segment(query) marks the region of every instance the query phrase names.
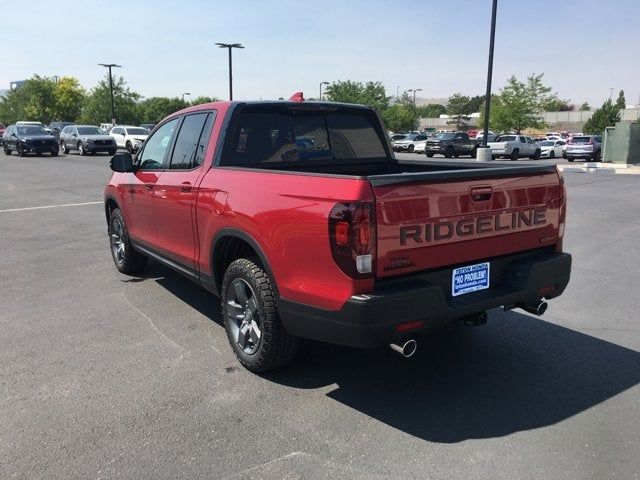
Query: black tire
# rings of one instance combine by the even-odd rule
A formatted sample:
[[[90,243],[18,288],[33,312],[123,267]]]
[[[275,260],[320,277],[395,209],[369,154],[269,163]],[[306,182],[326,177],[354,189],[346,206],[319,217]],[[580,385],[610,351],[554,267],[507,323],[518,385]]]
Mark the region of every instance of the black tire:
[[[116,150],[109,150],[108,154],[111,156],[114,156],[116,154]]]
[[[77,149],[79,153],[79,155],[83,156],[87,154],[86,150],[82,142],[78,142],[77,147]]]
[[[25,157],[26,155],[26,154],[19,143],[18,145],[17,143],[16,148],[19,157]]]
[[[600,162],[601,160],[601,151],[597,151],[593,157],[592,161],[593,160],[595,162]]]
[[[133,147],[131,143],[132,142],[127,141],[126,144],[126,149],[129,154],[133,155],[134,151]]]
[[[67,154],[68,152],[65,142],[61,142],[60,146],[60,150],[61,150],[63,154]]]
[[[42,156],[42,152],[36,152],[36,156],[41,157]]]
[[[426,155],[428,158],[432,158],[434,155],[435,154],[431,153],[427,152]]]
[[[448,146],[450,147],[447,147],[444,154],[445,158],[452,158],[454,154],[454,149],[452,146]]]
[[[574,159],[572,158],[567,158],[568,162],[572,163],[573,161],[574,163]]]
[[[478,148],[476,147],[472,150],[471,154],[471,158],[477,158],[477,152]]]
[[[122,274],[131,274],[141,271],[145,266],[147,262],[147,257],[134,249],[131,245],[128,234],[128,230],[121,211],[117,207],[111,211],[109,217],[108,232],[112,257],[116,267]]]
[[[253,372],[264,372],[284,366],[293,360],[298,350],[299,339],[288,334],[284,329],[280,320],[271,281],[266,273],[259,265],[248,259],[237,259],[230,264],[225,273],[221,289],[222,314],[228,339],[239,361],[244,367]]]
[[[518,160],[519,156],[519,149],[514,149],[509,157],[511,161],[515,161]]]
[[[414,145],[409,145],[408,148],[408,152],[411,153],[413,152],[415,148]]]
[[[539,149],[537,149],[534,154],[534,155],[530,157],[531,159],[535,160],[539,160],[541,155],[541,150]]]
[[[57,150],[52,150],[50,153],[51,157],[57,157],[59,153],[59,151]]]
[[[552,159],[556,158],[555,157],[555,153],[553,149],[550,152],[549,158]]]
[[[5,145],[7,144],[3,145],[3,150],[6,156],[7,155],[11,155],[12,151]]]

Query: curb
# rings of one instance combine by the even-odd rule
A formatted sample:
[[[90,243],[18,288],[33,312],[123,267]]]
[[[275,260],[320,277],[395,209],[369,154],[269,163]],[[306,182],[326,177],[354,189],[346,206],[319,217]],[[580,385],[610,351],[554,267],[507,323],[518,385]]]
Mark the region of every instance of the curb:
[[[640,174],[640,166],[636,165],[620,164],[587,162],[581,165],[573,165],[559,164],[557,165],[558,169],[564,173],[590,173],[613,174]]]

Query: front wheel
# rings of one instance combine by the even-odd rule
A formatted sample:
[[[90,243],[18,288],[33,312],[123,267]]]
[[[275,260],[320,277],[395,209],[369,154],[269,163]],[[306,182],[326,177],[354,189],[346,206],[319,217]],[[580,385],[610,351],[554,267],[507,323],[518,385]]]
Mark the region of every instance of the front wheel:
[[[78,151],[81,156],[83,156],[87,154],[86,150],[82,142],[79,142],[77,146]]]
[[[534,154],[534,155],[530,157],[531,159],[536,160],[540,159],[541,151],[542,150],[537,149]]]
[[[434,155],[435,154],[431,153],[427,152],[426,155],[428,158],[432,158]]]
[[[551,150],[549,156],[550,159],[554,159],[555,158],[555,154],[554,150]]]
[[[60,152],[56,149],[53,150],[52,149],[50,153],[51,157],[57,157],[59,153]]]
[[[121,273],[130,274],[137,272],[143,269],[147,261],[147,257],[136,251],[131,246],[126,225],[122,213],[119,208],[114,208],[109,215],[109,226],[108,231],[110,242],[112,257],[116,267]]]
[[[447,158],[452,158],[454,154],[454,150],[453,147],[447,147],[445,151],[444,156]]]
[[[228,339],[240,363],[252,372],[265,372],[285,365],[293,360],[298,349],[299,339],[287,333],[281,323],[279,316],[271,281],[266,273],[259,265],[248,259],[237,259],[230,264],[225,273],[221,291],[222,314]]]
[[[519,151],[518,149],[514,149],[511,154],[510,157],[511,161],[515,161],[518,160],[519,156]]]
[[[408,152],[411,153],[413,152],[415,148],[414,145],[409,145],[408,148]]]
[[[27,156],[22,146],[18,144],[16,148],[17,150],[18,156],[23,157]]]
[[[2,146],[4,147],[3,148],[5,155],[11,155],[12,151],[11,150],[7,148],[6,144]]]

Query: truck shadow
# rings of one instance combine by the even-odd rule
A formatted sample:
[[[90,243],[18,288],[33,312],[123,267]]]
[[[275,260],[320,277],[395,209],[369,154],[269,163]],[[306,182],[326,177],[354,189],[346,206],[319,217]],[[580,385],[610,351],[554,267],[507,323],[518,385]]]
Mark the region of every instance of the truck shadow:
[[[431,442],[453,443],[471,439],[492,438],[555,424],[592,407],[640,383],[640,353],[588,335],[522,313],[494,311],[490,313],[488,325],[481,327],[461,327],[419,340],[418,352],[410,359],[404,359],[389,349],[359,350],[306,341],[294,365],[264,376],[269,381],[299,389],[313,389],[336,385],[327,395],[334,400],[409,434]],[[221,326],[219,302],[208,293],[172,272],[164,271],[164,277],[156,279],[159,284]]]

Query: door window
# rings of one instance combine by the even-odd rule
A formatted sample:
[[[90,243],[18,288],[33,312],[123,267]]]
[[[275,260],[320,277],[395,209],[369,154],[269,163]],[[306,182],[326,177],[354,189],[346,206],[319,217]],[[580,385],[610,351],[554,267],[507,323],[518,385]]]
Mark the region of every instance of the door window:
[[[141,151],[136,160],[136,164],[143,170],[158,170],[163,168],[164,164],[164,160],[170,145],[173,134],[178,122],[178,117],[167,122],[155,131],[147,140],[142,151]]]
[[[520,142],[522,143],[526,143],[526,141],[525,137],[520,137]]]
[[[171,169],[192,169],[197,165],[195,159],[199,146],[201,134],[208,115],[208,113],[199,113],[185,116],[184,120],[177,135],[175,144],[169,167]]]

